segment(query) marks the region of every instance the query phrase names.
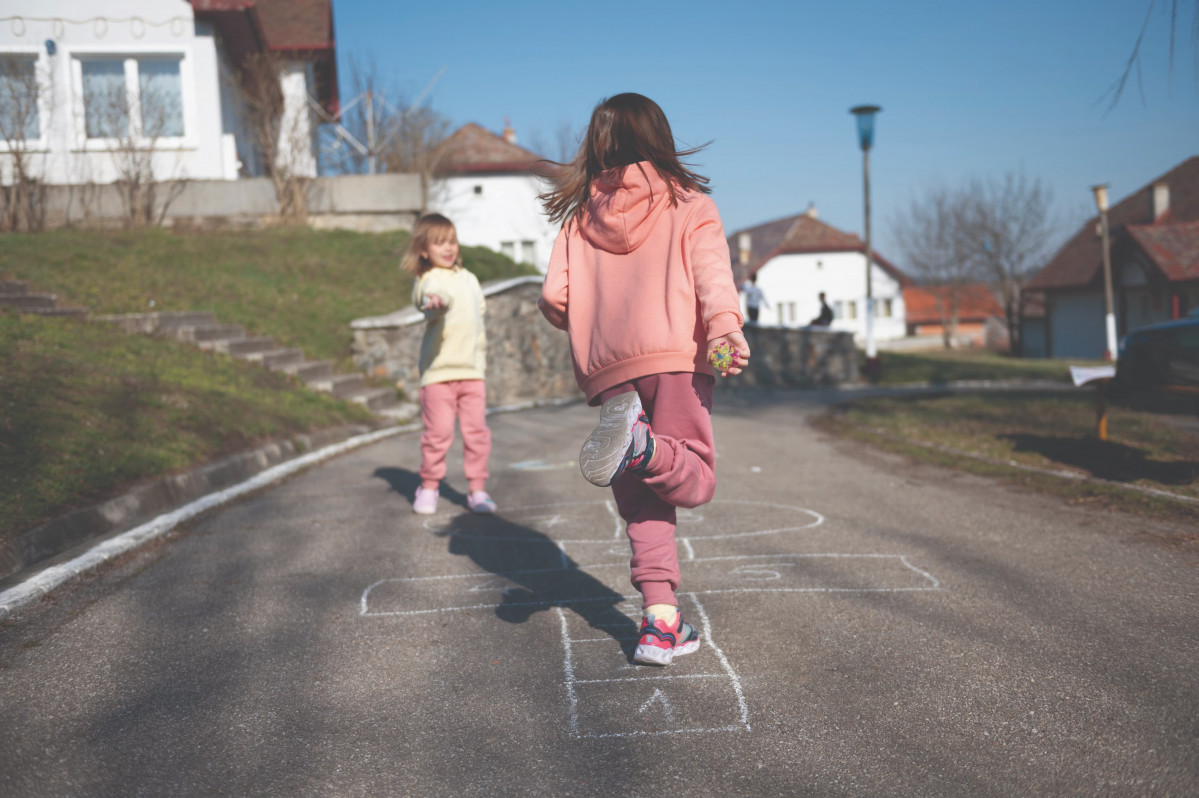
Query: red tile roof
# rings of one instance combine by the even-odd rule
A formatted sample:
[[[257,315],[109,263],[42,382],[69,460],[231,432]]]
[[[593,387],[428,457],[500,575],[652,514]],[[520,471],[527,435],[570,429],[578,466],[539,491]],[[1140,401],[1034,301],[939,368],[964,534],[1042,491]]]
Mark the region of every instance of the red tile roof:
[[[942,321],[937,302],[948,303],[951,289],[947,286],[904,287],[905,321],[909,324],[938,324]],[[1005,314],[1002,307],[989,287],[983,284],[968,284],[960,287],[958,316],[960,322],[981,321],[991,317],[1004,318]]]
[[[1130,239],[1128,227],[1133,225],[1158,227],[1164,224],[1199,221],[1199,155],[1183,162],[1110,208],[1108,215],[1111,244],[1114,251]],[[1029,282],[1029,288],[1044,289],[1084,286],[1098,283],[1102,278],[1102,240],[1096,232],[1100,219],[1093,215]],[[1169,186],[1169,211],[1158,221],[1151,218],[1153,185],[1160,182]],[[1194,279],[1194,271],[1191,277],[1172,277],[1163,267],[1163,275],[1170,279]]]
[[[255,0],[272,50],[316,50],[332,48],[335,43],[333,27],[332,0]]]
[[[747,266],[742,269],[744,275],[749,275],[759,270],[770,260],[778,255],[833,252],[863,252],[865,248],[863,240],[856,233],[848,233],[821,221],[811,213],[805,213],[734,232],[727,239],[734,264],[739,262],[740,237],[744,232],[750,235],[751,250]],[[910,278],[878,253],[873,251],[874,261],[903,286],[912,284]]]
[[[1130,225],[1126,228],[1129,235],[1160,270],[1169,281],[1181,281],[1199,279],[1199,222],[1187,222],[1178,224]]]
[[[460,128],[442,143],[439,148],[441,169],[451,173],[464,173],[529,172],[535,162],[542,160],[539,156],[474,123],[468,123]]]

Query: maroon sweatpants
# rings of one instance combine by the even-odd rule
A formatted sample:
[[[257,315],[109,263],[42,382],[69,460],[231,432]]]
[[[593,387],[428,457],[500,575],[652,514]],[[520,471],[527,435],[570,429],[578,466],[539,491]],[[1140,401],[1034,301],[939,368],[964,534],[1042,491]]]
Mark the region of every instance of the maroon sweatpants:
[[[711,375],[691,373],[665,373],[638,378],[603,391],[599,396],[601,402],[621,393],[636,389],[647,414],[656,442],[657,451],[649,471],[640,473],[625,472],[612,486],[618,510],[625,521],[632,551],[631,582],[643,594],[643,608],[652,604],[678,605],[673,592],[679,587],[680,574],[675,536],[677,507],[691,508],[710,502],[715,490],[715,447],[710,415],[715,381]]]

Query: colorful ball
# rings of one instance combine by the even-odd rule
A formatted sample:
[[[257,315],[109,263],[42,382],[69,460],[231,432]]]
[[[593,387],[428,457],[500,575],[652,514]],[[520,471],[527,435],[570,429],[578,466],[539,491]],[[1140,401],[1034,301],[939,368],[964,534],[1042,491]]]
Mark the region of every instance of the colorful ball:
[[[722,373],[727,372],[734,364],[737,352],[729,343],[724,342],[712,348],[709,355],[709,361],[716,370]]]

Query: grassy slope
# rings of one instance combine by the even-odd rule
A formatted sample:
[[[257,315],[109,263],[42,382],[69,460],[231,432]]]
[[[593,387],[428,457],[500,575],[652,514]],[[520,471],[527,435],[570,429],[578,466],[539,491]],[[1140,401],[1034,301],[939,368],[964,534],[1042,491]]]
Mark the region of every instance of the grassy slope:
[[[349,359],[350,323],[355,318],[388,313],[410,303],[411,278],[398,272],[397,263],[410,238],[406,232],[375,234],[300,229],[278,229],[211,233],[174,233],[164,230],[117,232],[60,230],[40,234],[0,236],[0,274],[30,281],[33,287],[58,293],[63,304],[83,304],[97,314],[203,309],[212,309],[220,321],[244,324],[250,334],[272,336],[282,345],[302,347],[309,359],[333,359],[341,370],[354,371]],[[463,250],[464,262],[482,280],[536,272],[487,249],[468,247]]]
[[[118,333],[106,326],[0,313],[0,536],[28,528],[64,512],[116,494],[141,479],[185,469],[240,450],[268,438],[370,418],[361,408],[312,393],[288,377],[182,345]],[[411,279],[397,271],[398,260],[409,239],[408,233],[373,234],[277,229],[178,234],[163,230],[128,232],[59,230],[36,235],[0,235],[0,276],[30,281],[33,288],[57,293],[63,304],[85,304],[96,314],[195,309],[213,309],[220,321],[242,323],[251,334],[273,336],[281,345],[302,347],[310,359],[333,359],[342,371],[352,371],[349,324],[354,318],[391,312],[409,303]],[[483,280],[533,271],[484,248],[463,248],[465,264]]]
[[[138,480],[173,472],[247,448],[260,441],[339,424],[371,420],[366,410],[299,387],[293,378],[186,345],[147,337],[126,335],[106,325],[2,312],[0,316],[0,536],[11,535],[70,510],[111,496]]]

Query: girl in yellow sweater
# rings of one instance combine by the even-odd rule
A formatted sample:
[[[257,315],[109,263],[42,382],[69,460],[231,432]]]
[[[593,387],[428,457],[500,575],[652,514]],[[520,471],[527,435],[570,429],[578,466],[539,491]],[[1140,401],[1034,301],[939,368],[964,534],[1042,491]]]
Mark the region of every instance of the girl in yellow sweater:
[[[486,404],[485,375],[486,358],[485,301],[478,279],[462,265],[456,231],[450,219],[438,214],[427,214],[418,219],[401,267],[414,275],[413,302],[425,315],[427,324],[421,347],[419,369],[421,377],[420,401],[424,430],[421,440],[422,461],[420,471],[421,482],[412,505],[415,513],[430,514],[436,513],[440,482],[446,474],[445,457],[453,441],[455,417],[461,429],[464,449],[464,469],[469,488],[466,504],[473,513],[494,513],[497,506],[485,490],[491,442],[485,419]]]

